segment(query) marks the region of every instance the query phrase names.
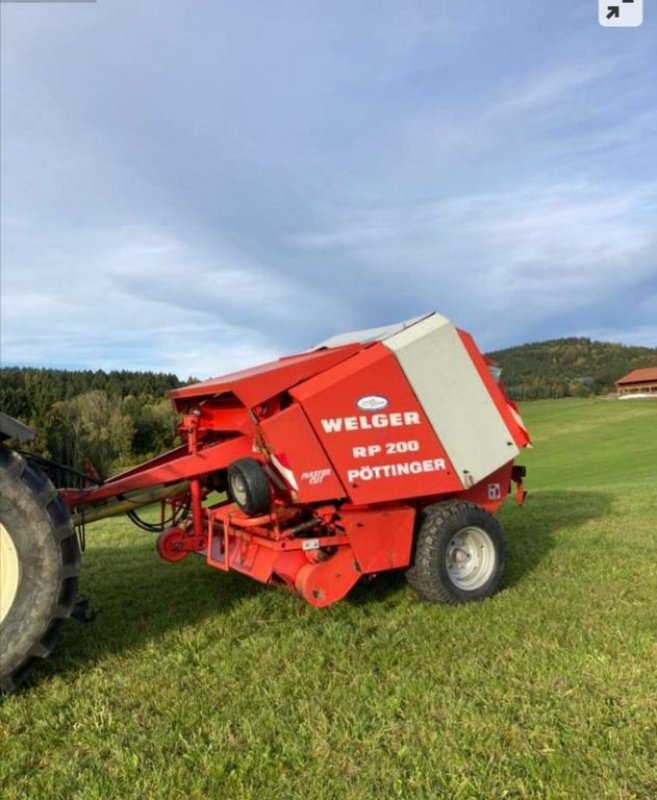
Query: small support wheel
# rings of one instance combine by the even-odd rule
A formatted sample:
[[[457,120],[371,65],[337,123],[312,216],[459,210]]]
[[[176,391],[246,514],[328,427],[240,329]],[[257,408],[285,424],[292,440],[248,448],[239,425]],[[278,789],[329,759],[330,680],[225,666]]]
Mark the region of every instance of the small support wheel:
[[[190,550],[184,547],[184,541],[186,534],[181,530],[177,528],[171,528],[161,532],[157,537],[156,542],[156,550],[162,559],[171,563],[175,563],[183,560],[190,554]]]
[[[421,598],[430,602],[455,605],[492,596],[499,588],[504,572],[506,557],[506,546],[502,528],[494,517],[476,504],[459,501],[451,501],[426,507],[419,516],[415,545],[413,564],[406,574],[410,585]]]
[[[271,502],[271,490],[268,478],[262,466],[256,459],[246,457],[235,461],[228,467],[227,474],[230,494],[239,509],[249,516],[253,516],[265,513],[269,510]]]

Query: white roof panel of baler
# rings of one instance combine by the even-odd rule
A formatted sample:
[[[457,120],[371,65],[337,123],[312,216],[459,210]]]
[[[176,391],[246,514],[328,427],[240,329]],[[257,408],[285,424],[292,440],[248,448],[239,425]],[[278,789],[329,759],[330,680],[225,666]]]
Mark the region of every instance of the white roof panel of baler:
[[[377,341],[382,341],[419,322],[429,317],[434,315],[435,312],[430,312],[420,316],[401,322],[385,326],[343,333],[332,337],[311,348],[309,352],[327,348],[337,347],[356,343],[365,344]]]

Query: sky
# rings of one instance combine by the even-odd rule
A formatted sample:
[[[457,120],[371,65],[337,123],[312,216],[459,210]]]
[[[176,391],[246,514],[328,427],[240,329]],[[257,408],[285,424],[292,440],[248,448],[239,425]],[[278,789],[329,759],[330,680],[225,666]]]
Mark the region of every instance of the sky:
[[[94,2],[1,2],[1,361],[2,365],[154,370],[204,378],[305,349],[341,331],[385,325],[437,310],[474,335],[482,351],[570,335],[657,347],[657,6],[646,1],[644,25],[637,28],[600,28],[596,0],[369,1],[98,0]]]

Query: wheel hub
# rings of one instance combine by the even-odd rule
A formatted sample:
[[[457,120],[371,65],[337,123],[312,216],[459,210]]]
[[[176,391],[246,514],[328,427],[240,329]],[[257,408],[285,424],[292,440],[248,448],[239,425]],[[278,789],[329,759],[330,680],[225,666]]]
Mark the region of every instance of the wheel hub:
[[[495,563],[495,550],[492,540],[486,531],[479,527],[469,526],[458,531],[449,542],[446,553],[446,565],[451,581],[460,589],[470,591],[475,590],[484,585],[494,571]]]
[[[246,483],[243,477],[238,474],[231,476],[231,490],[235,500],[239,506],[244,506],[248,500],[248,495]]]
[[[20,581],[20,564],[17,552],[13,541],[4,525],[0,522],[0,625],[4,621],[14,602]]]
[[[158,536],[156,542],[156,549],[161,558],[172,563],[180,561],[184,559],[190,554],[191,550],[185,547],[185,533],[181,529],[174,528],[163,530]]]

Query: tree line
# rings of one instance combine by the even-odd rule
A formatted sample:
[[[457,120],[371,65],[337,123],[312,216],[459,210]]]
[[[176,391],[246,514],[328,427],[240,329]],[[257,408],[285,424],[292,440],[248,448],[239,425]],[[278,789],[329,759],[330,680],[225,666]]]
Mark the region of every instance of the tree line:
[[[184,384],[175,375],[149,372],[111,371],[74,371],[12,367],[0,369],[0,410],[24,422],[36,432],[36,439],[27,446],[35,454],[81,470],[85,458],[89,458],[103,477],[118,469],[149,458],[173,447],[178,443],[177,430],[178,418],[166,396],[167,392]]]

